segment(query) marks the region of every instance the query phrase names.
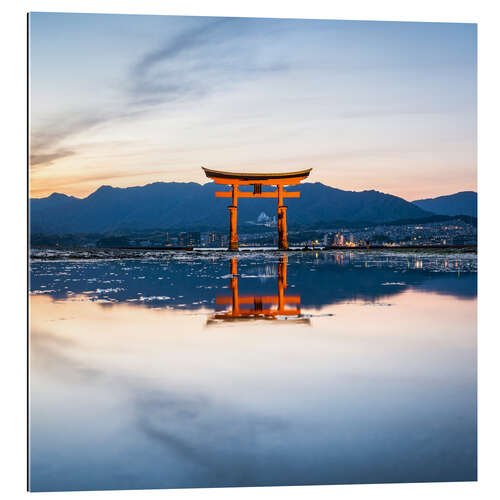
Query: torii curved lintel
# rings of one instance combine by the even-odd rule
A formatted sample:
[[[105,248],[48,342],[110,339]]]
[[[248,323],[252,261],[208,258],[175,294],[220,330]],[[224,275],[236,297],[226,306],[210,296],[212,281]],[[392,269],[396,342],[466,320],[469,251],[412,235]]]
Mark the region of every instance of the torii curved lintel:
[[[243,184],[251,184],[260,181],[260,183],[274,184],[281,183],[285,185],[290,184],[295,184],[295,182],[285,182],[290,180],[299,182],[308,177],[312,169],[312,168],[298,171],[281,173],[241,173],[221,171],[206,168],[202,167],[207,177],[216,181],[219,180],[224,180],[223,184],[232,184],[232,181]]]

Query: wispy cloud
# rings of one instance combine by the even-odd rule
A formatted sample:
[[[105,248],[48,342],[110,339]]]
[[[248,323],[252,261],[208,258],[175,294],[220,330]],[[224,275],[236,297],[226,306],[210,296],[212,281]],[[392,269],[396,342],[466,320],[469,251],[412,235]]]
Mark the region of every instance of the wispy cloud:
[[[131,68],[129,89],[132,104],[158,104],[186,98],[197,98],[205,95],[222,85],[235,84],[244,79],[258,76],[266,73],[287,70],[287,65],[282,61],[259,61],[259,39],[273,34],[272,21],[258,21],[251,19],[239,19],[224,18],[204,21],[169,40],[163,45],[143,55]]]
[[[200,99],[223,86],[235,85],[244,80],[268,73],[287,70],[287,65],[280,61],[259,62],[257,38],[262,34],[262,24],[250,19],[213,18],[209,20],[198,20],[192,26],[144,54],[131,64],[128,73],[123,75],[122,100],[120,106],[115,105],[102,110],[75,111],[71,116],[65,115],[38,126],[31,131],[30,167],[43,167],[53,165],[57,160],[79,153],[76,146],[66,144],[71,138],[98,126],[142,116],[170,103]]]
[[[60,149],[53,152],[44,154],[30,154],[30,165],[33,167],[40,165],[44,165],[49,166],[59,159],[74,155],[75,153],[74,151],[65,149]]]
[[[30,167],[48,166],[54,163],[58,160],[73,155],[78,154],[78,147],[74,146],[70,146],[60,147],[61,143],[93,128],[106,123],[119,119],[130,119],[140,114],[136,111],[125,109],[112,109],[105,111],[101,110],[82,112],[76,112],[69,115],[59,116],[50,120],[41,123],[31,131],[30,144]]]
[[[61,142],[106,121],[106,116],[101,113],[95,113],[81,114],[75,113],[74,115],[68,116],[61,116],[39,125],[35,129],[31,131],[30,154],[30,166],[34,167],[49,166],[60,159],[76,154],[74,148],[60,147]]]

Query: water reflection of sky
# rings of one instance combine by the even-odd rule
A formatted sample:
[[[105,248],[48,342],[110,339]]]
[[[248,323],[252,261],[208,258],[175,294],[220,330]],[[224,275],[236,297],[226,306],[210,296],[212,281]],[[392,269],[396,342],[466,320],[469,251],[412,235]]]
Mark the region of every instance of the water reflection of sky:
[[[475,261],[457,256],[458,265],[444,266],[444,260],[414,265],[408,257],[371,259],[291,254],[287,260],[284,296],[300,296],[300,313],[309,322],[269,321],[259,317],[243,322],[224,322],[207,329],[210,318],[221,312],[216,297],[232,297],[236,275],[239,297],[279,297],[280,255],[240,256],[235,276],[228,256],[181,259],[139,261],[33,262],[31,270],[31,486],[32,490],[147,488],[247,485],[472,480],[476,477],[476,287]],[[231,310],[230,302],[225,301],[222,310]]]

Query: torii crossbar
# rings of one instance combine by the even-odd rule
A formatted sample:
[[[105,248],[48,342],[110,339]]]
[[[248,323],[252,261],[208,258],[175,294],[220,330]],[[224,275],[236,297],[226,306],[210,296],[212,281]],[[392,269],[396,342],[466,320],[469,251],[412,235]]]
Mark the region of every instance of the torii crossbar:
[[[312,169],[283,173],[238,173],[213,170],[202,167],[207,177],[213,179],[216,184],[228,185],[232,187],[231,191],[219,191],[215,193],[216,197],[223,197],[232,198],[232,205],[228,207],[230,214],[230,227],[229,250],[238,250],[237,217],[238,198],[277,198],[278,223],[279,249],[288,250],[286,212],[288,207],[283,204],[283,198],[300,198],[300,192],[288,192],[284,190],[284,186],[289,185],[297,185],[303,180],[308,177]],[[253,185],[253,192],[243,192],[239,191],[239,185]],[[262,185],[267,185],[276,186],[276,190],[269,192],[262,192]]]

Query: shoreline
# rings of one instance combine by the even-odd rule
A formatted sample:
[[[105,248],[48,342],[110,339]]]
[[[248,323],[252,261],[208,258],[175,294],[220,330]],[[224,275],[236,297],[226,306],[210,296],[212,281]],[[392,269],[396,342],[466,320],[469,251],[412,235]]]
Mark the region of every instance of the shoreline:
[[[148,248],[98,248],[76,247],[70,248],[34,247],[29,249],[29,261],[70,260],[106,260],[127,259],[160,258],[174,255],[185,254],[193,257],[215,255],[221,256],[226,255],[230,256],[253,253],[258,254],[291,254],[304,253],[309,254],[313,252],[325,254],[332,253],[371,253],[418,254],[426,255],[469,254],[477,255],[477,246],[456,246],[450,245],[448,246],[427,246],[415,247],[409,246],[387,247],[383,246],[357,247],[301,248],[292,248],[288,250],[281,250],[269,247],[251,248],[246,247],[237,251],[230,251],[224,248],[160,248],[156,247]]]

